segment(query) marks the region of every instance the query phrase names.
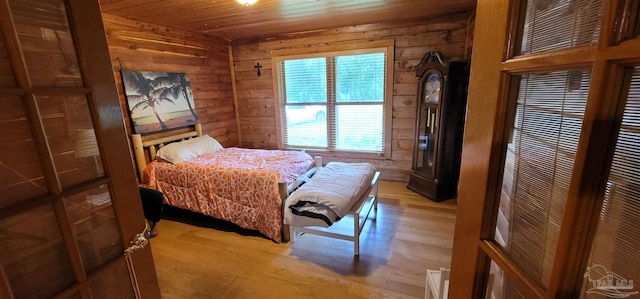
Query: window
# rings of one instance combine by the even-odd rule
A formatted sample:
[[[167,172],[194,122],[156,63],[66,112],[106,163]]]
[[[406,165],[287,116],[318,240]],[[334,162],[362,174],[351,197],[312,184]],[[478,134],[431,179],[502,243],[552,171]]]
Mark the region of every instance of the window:
[[[303,148],[334,151],[351,151],[366,152],[385,155],[390,153],[387,138],[391,138],[386,131],[390,126],[387,114],[391,110],[390,103],[387,59],[389,48],[377,48],[361,50],[337,51],[307,55],[283,56],[274,58],[278,75],[280,125],[283,148]]]

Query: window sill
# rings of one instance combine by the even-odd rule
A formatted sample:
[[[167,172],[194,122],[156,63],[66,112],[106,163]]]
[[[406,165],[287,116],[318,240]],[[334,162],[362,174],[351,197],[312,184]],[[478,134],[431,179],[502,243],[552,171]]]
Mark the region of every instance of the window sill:
[[[285,150],[305,150],[305,152],[312,156],[316,156],[316,155],[324,157],[346,159],[369,160],[377,160],[381,161],[388,160],[391,158],[385,157],[383,153],[370,152],[346,151],[324,150],[314,149],[292,148],[288,148]]]

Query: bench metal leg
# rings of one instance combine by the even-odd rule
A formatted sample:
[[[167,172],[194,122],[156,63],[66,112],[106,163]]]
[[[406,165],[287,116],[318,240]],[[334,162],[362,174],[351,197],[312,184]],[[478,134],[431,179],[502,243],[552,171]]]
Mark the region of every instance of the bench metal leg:
[[[354,216],[354,242],[354,254],[355,256],[359,256],[359,247],[360,227],[360,217],[359,213],[355,213]]]

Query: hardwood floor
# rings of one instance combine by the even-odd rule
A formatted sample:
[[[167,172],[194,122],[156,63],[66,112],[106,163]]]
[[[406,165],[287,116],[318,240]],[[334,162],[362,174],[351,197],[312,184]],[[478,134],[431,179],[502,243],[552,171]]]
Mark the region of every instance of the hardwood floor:
[[[255,232],[240,229],[232,224],[188,212],[172,209],[165,209],[164,218],[158,224],[159,235],[151,240],[151,245],[163,298],[424,298],[425,269],[437,269],[450,266],[456,207],[454,200],[435,203],[406,189],[406,183],[381,181],[379,185],[380,202],[376,221],[367,221],[362,233],[359,258],[353,256],[353,242],[310,235],[302,235],[293,243],[278,244]],[[351,219],[344,219],[344,223],[350,227]]]

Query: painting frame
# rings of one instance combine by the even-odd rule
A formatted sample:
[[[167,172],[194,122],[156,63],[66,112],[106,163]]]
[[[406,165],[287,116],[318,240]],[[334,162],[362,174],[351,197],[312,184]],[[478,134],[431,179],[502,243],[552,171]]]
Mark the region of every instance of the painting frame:
[[[195,109],[195,103],[189,79],[187,73],[156,71],[144,71],[123,69],[121,72],[128,109],[133,132],[139,134],[158,132],[189,126],[197,123],[197,115]]]

